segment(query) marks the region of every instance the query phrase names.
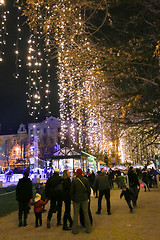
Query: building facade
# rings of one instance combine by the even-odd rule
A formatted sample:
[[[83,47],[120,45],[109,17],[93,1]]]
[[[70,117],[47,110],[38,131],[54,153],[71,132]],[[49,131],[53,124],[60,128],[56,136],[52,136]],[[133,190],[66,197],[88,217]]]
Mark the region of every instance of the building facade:
[[[21,124],[17,132],[17,134],[11,135],[0,135],[0,165],[5,168],[12,168],[10,169],[17,167],[17,168],[26,167],[26,165],[28,165],[29,152],[28,151],[27,152],[29,140],[28,142],[28,136],[27,131],[24,124]]]
[[[51,157],[59,148],[64,146],[71,147],[70,122],[68,121],[66,122],[67,130],[65,136],[65,140],[63,144],[61,142],[61,120],[52,116],[41,122],[37,123],[28,123],[28,133],[24,124],[20,124],[17,134],[11,135],[0,135],[0,166],[13,169],[16,168],[23,168],[28,166],[35,167],[40,167],[44,166],[45,161]]]

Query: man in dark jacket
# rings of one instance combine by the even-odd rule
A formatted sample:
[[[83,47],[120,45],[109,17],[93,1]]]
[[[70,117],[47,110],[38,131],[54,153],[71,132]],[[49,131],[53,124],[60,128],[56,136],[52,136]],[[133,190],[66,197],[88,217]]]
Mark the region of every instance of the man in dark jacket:
[[[88,179],[90,187],[93,189],[93,185],[95,180],[95,174],[93,169],[91,174],[91,172],[89,172]]]
[[[74,214],[72,230],[73,235],[78,233],[78,217],[80,208],[81,208],[83,212],[85,225],[86,231],[87,233],[91,233],[91,224],[88,213],[88,200],[90,196],[90,188],[89,184],[88,179],[82,176],[83,171],[81,170],[83,169],[78,168],[76,172],[77,177],[73,179],[71,186],[71,198],[73,202]]]
[[[22,225],[22,216],[24,213],[24,220],[23,225],[26,226],[27,224],[27,219],[29,203],[30,199],[32,199],[32,183],[30,179],[28,178],[29,174],[28,172],[24,172],[23,177],[21,180],[20,178],[16,188],[16,200],[18,201],[19,209],[18,217],[19,219],[19,227],[23,226]]]
[[[49,177],[46,183],[45,190],[46,198],[50,200],[50,207],[47,218],[47,228],[50,228],[51,225],[50,224],[52,216],[52,213],[56,213],[57,210],[57,226],[58,226],[62,225],[61,221],[62,203],[62,188],[63,190],[62,183],[62,179],[59,175],[59,170],[55,168],[54,173],[51,177]]]
[[[104,194],[106,199],[107,205],[107,209],[108,215],[111,215],[110,208],[110,185],[109,176],[105,174],[104,167],[103,169],[102,167],[101,172],[98,176],[97,174],[94,184],[94,191],[99,190],[98,205],[98,209],[96,213],[96,214],[100,214],[101,212],[101,202]]]
[[[133,206],[136,207],[138,196],[139,191],[140,187],[140,185],[136,171],[132,168],[134,167],[130,167],[128,171],[128,172],[129,188],[131,192],[132,192],[134,196],[133,201]]]

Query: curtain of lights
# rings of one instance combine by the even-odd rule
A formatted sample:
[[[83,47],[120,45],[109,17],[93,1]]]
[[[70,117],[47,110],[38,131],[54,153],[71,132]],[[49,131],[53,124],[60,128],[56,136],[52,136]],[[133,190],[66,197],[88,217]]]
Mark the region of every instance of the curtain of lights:
[[[22,9],[18,1],[15,1],[14,6],[16,9],[17,15],[16,13],[17,17],[16,24],[16,29],[17,33],[16,34],[17,36],[16,41],[13,45],[15,49],[16,60],[15,62],[16,68],[16,72],[14,73],[14,77],[17,78],[19,78],[20,74],[19,75],[19,70],[22,66],[21,60],[20,57],[19,46],[22,39],[21,37],[21,33],[22,29],[21,30],[21,25],[20,21],[22,13]]]
[[[155,153],[154,155],[156,145],[160,140],[159,136],[154,144],[154,133],[153,135],[149,134],[154,130],[153,126],[147,127],[140,127],[142,128],[136,127],[131,127],[122,132],[122,136],[120,139],[120,149],[119,149],[121,156],[122,161],[125,162],[131,163],[133,164],[140,163],[144,165],[147,163],[149,164],[150,162],[155,160]]]
[[[7,14],[9,14],[9,11],[7,11],[4,0],[0,0],[0,62],[4,61],[3,60],[4,52],[6,41],[6,37],[8,34],[8,32],[6,30],[6,24],[7,18]]]
[[[99,58],[100,57],[96,46],[89,38],[89,32],[85,24],[85,10],[81,1],[69,1],[63,0],[43,2],[36,0],[32,1],[28,1],[27,10],[27,15],[31,26],[37,28],[36,23],[39,26],[43,25],[43,29],[45,37],[48,38],[47,44],[57,49],[56,56],[58,59],[58,69],[57,73],[59,81],[59,91],[60,117],[62,122],[61,129],[61,138],[64,142],[65,134],[68,130],[67,125],[67,121],[71,121],[71,127],[70,127],[73,145],[77,144],[80,149],[84,149],[93,152],[105,152],[107,148],[106,146],[109,139],[110,131],[108,131],[110,125],[106,124],[106,117],[104,114],[105,107],[103,102],[103,98],[107,93],[103,78],[103,72],[100,71]]]
[[[29,107],[30,115],[33,116],[37,121],[39,118],[40,113],[41,115],[41,111],[44,113],[49,113],[50,115],[50,103],[49,98],[50,88],[50,74],[49,70],[50,66],[48,54],[48,49],[46,46],[46,52],[43,51],[42,39],[42,35],[40,30],[35,33],[33,29],[32,28],[32,32],[30,38],[28,42],[29,46],[28,53],[28,58],[27,56],[28,64],[27,62],[29,72],[26,83],[29,85],[29,90],[27,93],[28,98],[27,102],[28,109]]]
[[[102,91],[101,84],[98,83],[101,81],[100,76],[95,74],[99,67],[97,62],[95,47],[92,47],[86,35],[83,16],[84,10],[80,7],[78,5],[73,7],[71,3],[67,3],[63,1],[59,1],[58,8],[62,10],[58,16],[57,25],[55,29],[55,36],[58,53],[58,63],[59,86],[60,108],[60,115],[62,122],[62,139],[64,138],[66,130],[66,121],[71,119],[72,124],[71,128],[73,143],[77,143],[81,149],[84,147],[92,152],[104,150],[104,120],[101,115],[102,107],[100,102]],[[74,129],[75,121],[77,124],[77,136],[75,136],[75,127]],[[68,18],[69,14],[71,17]],[[69,28],[68,26],[73,26]]]

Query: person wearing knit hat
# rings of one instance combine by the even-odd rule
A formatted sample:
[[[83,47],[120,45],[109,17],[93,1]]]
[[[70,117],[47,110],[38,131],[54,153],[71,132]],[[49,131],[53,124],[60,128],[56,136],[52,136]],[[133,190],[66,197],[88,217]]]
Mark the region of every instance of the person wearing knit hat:
[[[34,201],[35,203],[39,201],[40,199],[41,201],[41,195],[38,193],[36,193]]]
[[[41,200],[41,195],[38,193],[37,192],[34,199],[34,203],[31,198],[30,203],[30,204],[34,206],[35,222],[35,227],[42,226],[42,217],[43,207],[46,203],[47,205],[48,199],[47,199],[44,201]],[[39,222],[39,225],[38,224]]]
[[[77,176],[78,175],[82,175],[83,172],[81,168],[78,168],[76,171]]]
[[[88,201],[90,197],[90,192],[91,192],[89,184],[88,179],[83,176],[83,172],[81,168],[78,168],[76,172],[77,177],[73,178],[71,185],[71,200],[73,201],[74,215],[73,219],[72,232],[73,234],[77,234],[78,232],[78,221],[79,211],[81,208],[83,213],[85,225],[86,231],[87,233],[91,233],[92,229],[91,224],[91,222],[89,218],[88,209]]]

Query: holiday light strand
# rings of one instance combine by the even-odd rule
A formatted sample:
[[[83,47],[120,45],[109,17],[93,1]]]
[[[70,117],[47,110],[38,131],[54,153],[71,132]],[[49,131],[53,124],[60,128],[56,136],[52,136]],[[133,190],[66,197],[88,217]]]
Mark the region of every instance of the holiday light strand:
[[[38,31],[36,35],[33,33],[30,38],[29,43],[29,51],[28,60],[29,74],[27,84],[29,84],[29,92],[27,93],[28,97],[28,101],[27,99],[29,109],[31,109],[30,114],[30,115],[35,117],[36,121],[39,117],[41,113],[44,109],[46,113],[50,113],[50,104],[49,100],[50,86],[50,76],[51,78],[49,71],[50,64],[48,60],[48,56],[47,54],[43,52],[44,59],[43,59],[41,50],[42,46],[41,43],[42,45],[41,33],[39,32]],[[42,72],[42,65],[44,70],[45,68],[46,70],[46,74]],[[45,77],[45,82],[44,80]]]
[[[8,34],[7,30],[6,30],[7,14],[9,14],[9,11],[7,11],[7,8],[6,8],[4,0],[1,0],[0,3],[0,62],[4,61],[3,60],[3,59],[5,52],[5,46],[7,42],[6,41],[6,37]]]
[[[114,83],[109,76],[103,73],[103,67],[111,67],[101,63],[105,51],[105,57],[107,60],[107,53],[111,54],[109,48],[104,49],[95,43],[90,35],[93,31],[89,29],[90,25],[89,24],[82,14],[84,11],[84,5],[79,1],[68,1],[64,0],[43,2],[36,0],[33,2],[29,0],[29,8],[27,14],[30,20],[30,24],[36,29],[36,24],[44,24],[43,28],[44,34],[50,31],[49,44],[57,49],[56,54],[58,61],[58,69],[60,106],[60,115],[62,122],[62,139],[64,139],[67,128],[66,121],[69,120],[72,122],[71,127],[73,141],[73,145],[77,143],[82,150],[84,146],[91,152],[104,152],[108,151],[116,156],[118,143],[117,137],[123,126],[123,122],[120,118],[122,114],[121,110],[125,99],[123,99],[119,102],[115,100],[114,95],[110,95],[110,90],[115,88]],[[96,1],[86,2],[88,9],[92,8],[94,4],[98,11]],[[119,125],[114,123],[114,119],[118,119],[119,115]],[[37,10],[39,12],[40,18],[38,18]],[[112,54],[116,57],[116,52]],[[74,126],[76,125],[77,133]],[[104,5],[106,4],[102,1]]]
[[[143,164],[144,166],[147,162],[149,163],[155,160],[154,157],[155,147],[156,143],[160,141],[160,138],[158,137],[156,142],[154,142],[154,137],[153,135],[151,136],[148,131],[149,128],[147,127],[140,128],[138,127],[131,127],[121,132],[123,133],[121,138],[120,139],[121,146],[120,149],[122,159],[124,163],[127,162],[132,164],[139,163]],[[150,126],[150,130],[153,129],[153,126]],[[147,137],[148,133],[150,135]],[[152,142],[154,144],[149,144]]]
[[[14,77],[17,78],[19,78],[19,70],[22,66],[22,62],[21,64],[22,60],[20,58],[19,46],[22,39],[21,36],[21,31],[22,31],[20,23],[21,13],[22,15],[22,9],[18,1],[16,1],[14,5],[15,8],[16,6],[17,10],[17,19],[16,24],[17,36],[16,43],[13,44],[15,48],[16,61],[15,62],[16,68],[16,72],[14,73]]]

